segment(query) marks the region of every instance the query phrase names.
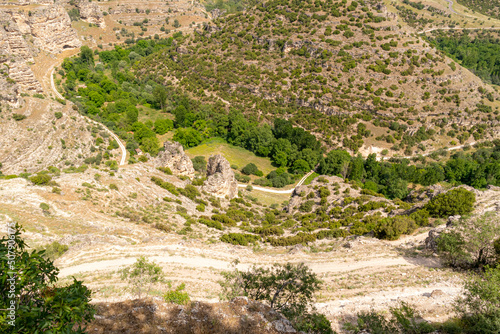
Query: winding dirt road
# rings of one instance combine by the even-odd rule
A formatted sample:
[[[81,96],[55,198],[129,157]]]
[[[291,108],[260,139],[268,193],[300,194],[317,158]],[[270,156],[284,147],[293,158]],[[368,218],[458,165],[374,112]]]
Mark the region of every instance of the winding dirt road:
[[[295,189],[296,188],[304,183],[307,178],[315,171],[312,170],[304,176],[297,184],[294,188],[286,190],[278,190],[261,187],[252,185],[253,190],[257,190],[270,193],[283,194],[292,194]],[[238,187],[245,188],[249,185],[246,184],[238,184]]]

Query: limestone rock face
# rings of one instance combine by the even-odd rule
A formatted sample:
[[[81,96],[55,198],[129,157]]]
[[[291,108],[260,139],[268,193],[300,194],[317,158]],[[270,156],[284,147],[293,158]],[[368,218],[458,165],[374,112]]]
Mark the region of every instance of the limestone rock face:
[[[170,168],[173,174],[178,175],[183,175],[191,177],[194,176],[194,170],[192,162],[189,158],[184,152],[181,144],[177,142],[166,141],[164,144],[164,151],[160,152],[157,157],[153,160],[153,164],[157,167],[166,167]]]
[[[25,12],[11,11],[4,11],[12,17],[12,21],[16,23],[22,34],[29,34],[33,36],[33,42],[34,46],[43,50],[53,53],[59,53],[66,49],[76,48],[81,46],[81,42],[78,37],[75,31],[71,26],[71,21],[67,13],[61,5],[49,5],[31,12],[31,16]]]
[[[40,93],[42,88],[27,63],[34,61],[31,51],[19,28],[15,23],[11,22],[9,15],[4,15],[4,19],[0,18],[0,64],[2,75],[0,78],[0,99],[7,102],[12,106],[17,107],[21,105],[22,101],[19,95],[23,91],[28,91]]]
[[[80,17],[85,21],[90,23],[99,25],[101,28],[105,28],[106,26],[102,12],[99,6],[94,2],[90,2],[87,0],[80,0],[77,5],[80,12]]]
[[[207,166],[207,178],[202,189],[217,197],[227,197],[230,199],[236,197],[238,192],[236,179],[228,161],[221,155],[217,153],[217,155],[210,156]]]

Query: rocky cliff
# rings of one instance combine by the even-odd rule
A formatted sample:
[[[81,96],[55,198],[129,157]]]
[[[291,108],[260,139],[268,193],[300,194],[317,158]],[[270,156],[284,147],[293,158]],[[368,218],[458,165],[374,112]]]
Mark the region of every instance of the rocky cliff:
[[[28,63],[34,63],[33,55],[18,26],[10,20],[10,15],[5,19],[0,21],[0,62],[4,75],[0,80],[5,82],[1,83],[2,88],[2,100],[6,101],[15,106],[19,105],[18,95],[20,90],[27,91],[41,92],[42,88],[40,84],[36,79]]]
[[[3,75],[0,79],[0,83],[2,100],[8,102],[11,106],[18,107],[21,103],[19,96],[21,92],[34,93],[39,93],[43,91],[41,84],[36,78],[30,66],[35,63],[34,59],[38,54],[42,50],[52,53],[61,53],[64,49],[80,47],[81,43],[76,33],[71,27],[71,23],[68,15],[61,5],[48,5],[32,8],[28,11],[9,7],[0,10],[0,64]]]
[[[102,12],[101,8],[94,2],[91,2],[87,0],[80,0],[77,4],[80,14],[80,18],[85,21],[94,24],[96,24],[102,28],[105,28],[106,26]]]
[[[238,192],[236,179],[228,161],[221,155],[217,153],[217,155],[210,156],[207,166],[207,179],[203,186],[203,190],[217,197],[227,197],[230,199],[236,197]]]
[[[81,47],[81,42],[77,35],[75,30],[71,28],[71,21],[67,13],[61,5],[50,5],[36,8],[35,10],[29,12],[13,10],[5,10],[3,14],[10,15],[14,23],[19,27],[21,33],[33,36],[33,42],[34,46],[42,50],[52,53],[59,53],[66,49]]]
[[[153,164],[157,167],[166,167],[170,168],[174,175],[183,175],[193,177],[195,172],[193,166],[192,162],[187,156],[184,152],[182,145],[177,142],[166,141],[164,144],[164,151],[160,152],[157,157],[153,160]]]

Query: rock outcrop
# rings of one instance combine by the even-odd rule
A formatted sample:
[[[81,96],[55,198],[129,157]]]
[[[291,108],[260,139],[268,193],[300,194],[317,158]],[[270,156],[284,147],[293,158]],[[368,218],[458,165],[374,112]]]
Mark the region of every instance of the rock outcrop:
[[[81,42],[77,35],[75,30],[71,28],[71,21],[67,13],[63,7],[59,5],[49,5],[26,13],[22,11],[6,10],[2,13],[10,16],[12,20],[19,28],[22,34],[33,35],[33,43],[35,47],[51,53],[59,53],[66,49],[76,48],[81,46]]]
[[[85,21],[90,23],[99,25],[101,28],[105,28],[106,26],[102,12],[99,6],[94,2],[90,2],[87,0],[80,0],[77,4],[80,14],[81,19]]]
[[[98,304],[98,314],[88,328],[89,332],[96,333],[123,333],[128,331],[136,333],[143,332],[144,319],[148,319],[148,324],[154,329],[158,328],[158,331],[148,331],[148,333],[158,333],[181,334],[192,333],[259,334],[272,334],[299,333],[293,327],[290,321],[271,308],[259,302],[250,300],[245,297],[238,297],[229,302],[211,303],[194,301],[188,306],[170,304],[154,299],[138,299],[115,303],[104,303]]]
[[[221,155],[217,153],[217,155],[210,156],[207,166],[207,179],[203,186],[203,190],[217,197],[223,198],[227,196],[230,199],[236,197],[238,192],[236,179],[228,161]]]
[[[11,105],[16,107],[20,105],[21,101],[19,95],[21,91],[27,92],[28,91],[40,93],[43,89],[37,80],[28,64],[34,62],[30,49],[19,28],[15,23],[11,22],[8,15],[6,19],[0,19],[0,70],[3,74],[0,79],[1,94],[1,99]]]
[[[189,158],[184,152],[183,148],[181,144],[177,142],[166,141],[164,144],[164,151],[160,152],[157,157],[153,160],[153,164],[157,167],[169,167],[173,174],[178,175],[182,175],[192,177],[194,176],[194,170],[192,162]]]

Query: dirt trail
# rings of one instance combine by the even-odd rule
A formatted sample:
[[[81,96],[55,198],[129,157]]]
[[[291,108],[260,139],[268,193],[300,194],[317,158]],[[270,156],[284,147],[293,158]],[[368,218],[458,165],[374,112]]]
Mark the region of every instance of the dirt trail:
[[[271,193],[282,194],[290,194],[294,192],[295,188],[296,188],[303,184],[308,177],[315,172],[312,170],[306,174],[296,185],[294,188],[286,190],[278,190],[267,188],[256,186],[251,185],[253,189],[258,190],[265,192]],[[238,187],[246,188],[249,184],[238,184]]]

